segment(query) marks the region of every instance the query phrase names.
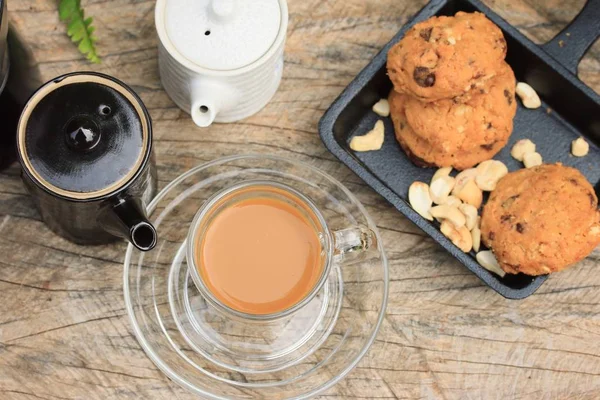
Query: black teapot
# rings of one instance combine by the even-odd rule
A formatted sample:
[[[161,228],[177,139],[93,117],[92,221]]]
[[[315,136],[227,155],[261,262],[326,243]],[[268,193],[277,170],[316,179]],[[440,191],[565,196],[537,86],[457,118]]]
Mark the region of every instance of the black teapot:
[[[125,238],[141,251],[151,250],[156,243],[156,230],[147,220],[145,208],[156,192],[156,172],[152,149],[152,129],[149,114],[139,97],[126,85],[114,78],[99,73],[79,72],[61,76],[44,84],[34,93],[25,106],[17,127],[17,146],[23,181],[31,194],[44,221],[54,232],[78,244],[98,244],[110,242],[117,237]]]

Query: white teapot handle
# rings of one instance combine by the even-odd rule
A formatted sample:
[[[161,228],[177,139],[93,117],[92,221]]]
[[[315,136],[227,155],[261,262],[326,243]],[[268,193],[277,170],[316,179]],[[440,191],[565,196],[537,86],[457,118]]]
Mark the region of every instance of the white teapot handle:
[[[224,109],[230,109],[236,105],[239,101],[239,96],[236,90],[226,83],[217,81],[209,78],[199,78],[191,83],[190,94],[191,97],[190,102],[191,105],[190,114],[195,124],[200,127],[207,127],[211,125],[217,117],[220,111]]]

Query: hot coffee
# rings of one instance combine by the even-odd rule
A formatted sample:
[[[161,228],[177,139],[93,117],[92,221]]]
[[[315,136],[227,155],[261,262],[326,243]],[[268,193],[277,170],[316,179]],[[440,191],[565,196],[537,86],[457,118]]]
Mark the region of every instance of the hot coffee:
[[[221,198],[211,209],[206,217],[206,223],[200,225],[196,237],[194,258],[200,276],[206,287],[218,301],[232,309],[243,313],[260,315],[277,313],[292,307],[306,297],[317,284],[323,273],[325,263],[320,234],[322,227],[317,216],[305,202],[290,192],[270,185],[252,185],[232,192]]]

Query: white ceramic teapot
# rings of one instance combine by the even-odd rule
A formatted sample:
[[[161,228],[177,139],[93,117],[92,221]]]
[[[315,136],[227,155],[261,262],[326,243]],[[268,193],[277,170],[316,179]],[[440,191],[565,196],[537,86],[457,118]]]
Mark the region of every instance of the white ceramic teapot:
[[[155,12],[155,23],[159,38],[159,66],[162,84],[169,95],[180,108],[191,114],[193,120],[199,127],[205,127],[215,122],[233,122],[247,117],[257,112],[265,106],[275,93],[281,80],[283,65],[283,53],[288,22],[287,4],[285,0],[158,0]]]

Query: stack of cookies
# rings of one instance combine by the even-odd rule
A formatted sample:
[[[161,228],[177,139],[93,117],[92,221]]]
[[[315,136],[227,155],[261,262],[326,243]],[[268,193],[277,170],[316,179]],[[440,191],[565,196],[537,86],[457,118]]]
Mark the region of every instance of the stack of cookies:
[[[389,97],[390,111],[394,125],[396,137],[408,157],[416,164],[423,167],[453,167],[459,170],[466,169],[491,158],[505,146],[512,131],[516,110],[515,91],[516,81],[512,70],[504,60],[507,47],[501,30],[481,13],[469,13],[459,12],[453,17],[435,17],[415,25],[388,53],[387,70],[394,87]]]

